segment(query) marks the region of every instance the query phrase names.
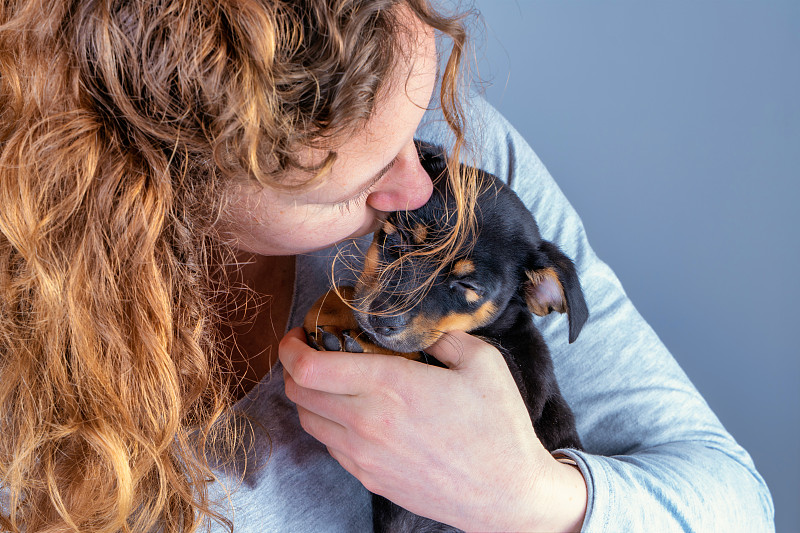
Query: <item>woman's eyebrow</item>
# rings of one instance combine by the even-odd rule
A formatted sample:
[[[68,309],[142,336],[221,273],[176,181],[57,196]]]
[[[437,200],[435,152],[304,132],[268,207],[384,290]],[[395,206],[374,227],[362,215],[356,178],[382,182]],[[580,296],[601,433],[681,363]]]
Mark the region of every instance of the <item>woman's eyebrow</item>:
[[[366,185],[358,191],[350,196],[339,200],[335,203],[340,203],[345,202],[354,198],[358,197],[367,191],[377,183],[395,164],[397,158],[395,157],[385,166],[377,172],[374,176],[370,178]]]

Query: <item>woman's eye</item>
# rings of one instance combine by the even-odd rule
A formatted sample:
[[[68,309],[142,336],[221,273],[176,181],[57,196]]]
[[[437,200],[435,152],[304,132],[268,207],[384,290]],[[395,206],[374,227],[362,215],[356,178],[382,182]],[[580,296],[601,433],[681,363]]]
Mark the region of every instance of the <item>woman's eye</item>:
[[[334,205],[339,208],[339,209],[342,214],[350,212],[352,207],[359,205],[368,197],[372,189],[373,188],[369,188],[361,193],[357,196]]]

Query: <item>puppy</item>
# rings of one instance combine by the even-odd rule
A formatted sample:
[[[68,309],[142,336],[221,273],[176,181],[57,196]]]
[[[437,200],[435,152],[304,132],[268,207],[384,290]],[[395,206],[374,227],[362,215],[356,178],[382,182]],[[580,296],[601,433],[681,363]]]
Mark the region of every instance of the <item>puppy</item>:
[[[499,349],[509,367],[527,407],[537,436],[546,449],[582,448],[572,412],[560,393],[548,348],[532,320],[531,313],[542,316],[554,311],[567,314],[569,343],[575,341],[589,315],[573,262],[552,243],[541,238],[536,222],[521,200],[495,176],[479,171],[482,185],[476,204],[477,233],[450,264],[442,265],[417,254],[450,229],[454,207],[453,193],[445,176],[445,155],[435,146],[418,143],[421,163],[434,181],[434,192],[427,204],[417,210],[390,214],[365,255],[364,269],[355,287],[341,287],[322,296],[308,313],[304,324],[310,344],[318,349],[373,353],[389,353],[437,364],[424,350],[449,331],[460,330],[479,336]],[[377,495],[373,496],[374,531],[454,531],[451,527],[414,515]]]

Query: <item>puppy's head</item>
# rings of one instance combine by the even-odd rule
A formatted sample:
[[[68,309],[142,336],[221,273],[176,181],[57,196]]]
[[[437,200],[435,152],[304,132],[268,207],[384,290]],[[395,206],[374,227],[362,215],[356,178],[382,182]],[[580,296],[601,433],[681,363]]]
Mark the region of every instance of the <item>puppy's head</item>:
[[[454,330],[471,331],[493,324],[510,305],[526,306],[536,315],[545,315],[554,310],[569,314],[569,342],[575,340],[588,315],[573,263],[552,243],[542,240],[533,217],[514,193],[493,176],[484,173],[476,211],[478,230],[474,238],[468,239],[447,264],[443,264],[436,254],[429,253],[452,229],[454,202],[448,179],[436,180],[433,195],[427,204],[417,210],[392,213],[375,236],[366,256],[362,274],[355,288],[354,314],[361,328],[379,345],[401,352],[414,352],[427,348],[443,334]],[[422,163],[433,177],[443,162],[430,153],[423,152]]]

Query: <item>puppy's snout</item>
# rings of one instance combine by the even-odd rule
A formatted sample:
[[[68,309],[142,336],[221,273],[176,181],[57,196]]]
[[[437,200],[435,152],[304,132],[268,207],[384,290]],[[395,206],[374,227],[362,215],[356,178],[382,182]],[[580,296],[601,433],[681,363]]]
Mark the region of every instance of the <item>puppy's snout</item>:
[[[383,336],[391,336],[397,334],[408,326],[408,320],[405,315],[389,316],[371,315],[369,319],[370,324],[374,332]]]

